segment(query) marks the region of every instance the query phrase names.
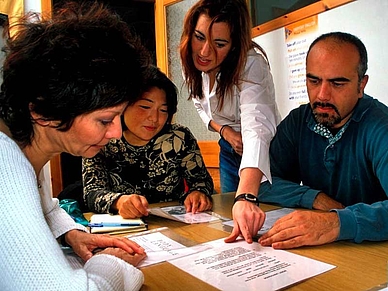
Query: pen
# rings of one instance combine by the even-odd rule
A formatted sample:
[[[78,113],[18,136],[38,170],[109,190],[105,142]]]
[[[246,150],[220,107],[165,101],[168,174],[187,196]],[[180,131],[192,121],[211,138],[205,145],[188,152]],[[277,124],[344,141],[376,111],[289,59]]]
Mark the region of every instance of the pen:
[[[141,226],[141,224],[136,222],[132,223],[120,223],[106,222],[103,222],[99,223],[89,223],[88,226],[91,227],[112,227],[133,226]]]

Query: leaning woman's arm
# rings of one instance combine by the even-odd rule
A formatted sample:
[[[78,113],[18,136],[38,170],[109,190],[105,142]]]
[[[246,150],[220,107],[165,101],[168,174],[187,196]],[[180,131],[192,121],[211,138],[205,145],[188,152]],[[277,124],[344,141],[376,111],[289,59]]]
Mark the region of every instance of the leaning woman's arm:
[[[243,79],[247,81],[242,82],[240,94],[241,126],[243,145],[243,153],[240,168],[240,175],[243,168],[258,168],[264,176],[262,181],[267,180],[271,181],[269,154],[269,149],[270,143],[275,134],[277,125],[279,121],[279,117],[275,100],[273,79],[267,63],[261,55],[250,56]]]

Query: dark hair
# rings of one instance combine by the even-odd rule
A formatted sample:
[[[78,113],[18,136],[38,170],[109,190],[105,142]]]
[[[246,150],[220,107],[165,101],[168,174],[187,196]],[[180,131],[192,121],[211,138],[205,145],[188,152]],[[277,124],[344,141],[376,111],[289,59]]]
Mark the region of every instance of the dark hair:
[[[329,33],[323,34],[314,40],[310,46],[307,54],[307,58],[314,45],[321,41],[327,40],[328,39],[333,40],[339,43],[348,43],[354,45],[358,51],[360,59],[358,66],[358,79],[360,82],[365,75],[368,67],[367,63],[368,63],[367,51],[365,46],[361,40],[357,37],[351,34],[343,32],[331,32]]]
[[[219,86],[217,86],[217,94],[219,97],[220,107],[222,107],[224,97],[227,92],[231,92],[234,85],[239,86],[248,55],[248,51],[253,48],[259,49],[266,58],[264,50],[258,45],[252,41],[251,32],[252,27],[248,8],[245,0],[198,0],[189,10],[185,16],[183,30],[180,43],[180,55],[183,69],[183,73],[190,93],[189,99],[197,97],[202,100],[203,96],[201,71],[197,70],[194,64],[192,56],[191,40],[198,20],[201,14],[204,14],[211,18],[210,31],[214,23],[224,22],[228,24],[231,33],[232,47],[228,55],[222,63],[220,67],[219,76]]]
[[[90,2],[81,4],[72,2],[53,12],[53,17],[31,13],[19,19],[11,28],[17,28],[16,33],[7,40],[6,55],[3,70],[3,79],[0,96],[0,117],[9,128],[14,139],[24,146],[30,144],[34,136],[33,127],[34,122],[29,111],[34,111],[48,121],[59,121],[58,130],[66,131],[71,127],[75,117],[93,111],[118,105],[138,97],[143,81],[143,71],[150,61],[149,54],[136,36],[131,34],[129,27],[118,15],[107,9],[104,5]]]
[[[166,95],[167,108],[168,114],[168,118],[166,124],[170,124],[174,115],[177,111],[178,97],[177,88],[173,82],[158,68],[156,66],[150,65],[147,69],[144,75],[145,77],[144,84],[142,89],[142,93],[147,92],[152,88],[156,87],[164,91]],[[132,100],[128,105],[132,105],[141,98],[140,94],[136,100]],[[124,131],[128,129],[122,118],[122,125]]]

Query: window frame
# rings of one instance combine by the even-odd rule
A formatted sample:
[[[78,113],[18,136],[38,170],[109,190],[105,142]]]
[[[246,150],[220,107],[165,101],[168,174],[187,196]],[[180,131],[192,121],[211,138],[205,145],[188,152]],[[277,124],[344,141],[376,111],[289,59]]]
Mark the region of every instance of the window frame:
[[[354,1],[356,0],[321,0],[292,12],[259,25],[252,28],[252,39],[258,36],[285,26],[309,17],[326,11]],[[156,53],[157,65],[168,77],[168,60],[167,37],[166,8],[171,5],[182,1],[184,0],[155,0],[155,23]]]
[[[252,38],[256,37],[279,28],[284,27],[293,23],[317,14],[324,12],[351,2],[356,0],[321,0],[294,11],[286,14],[274,19],[259,25],[252,28]]]

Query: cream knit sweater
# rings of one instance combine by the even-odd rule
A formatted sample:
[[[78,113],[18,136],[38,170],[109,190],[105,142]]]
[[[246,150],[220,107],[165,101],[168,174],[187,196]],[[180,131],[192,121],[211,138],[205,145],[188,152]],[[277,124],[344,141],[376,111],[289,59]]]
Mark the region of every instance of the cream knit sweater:
[[[145,280],[141,271],[120,259],[109,255],[95,255],[87,263],[76,266],[68,261],[70,257],[65,255],[57,242],[56,238],[71,229],[84,229],[81,225],[75,223],[67,213],[59,207],[57,199],[53,199],[50,195],[40,195],[37,186],[37,179],[32,166],[17,145],[6,135],[0,132],[0,273],[0,290],[72,290],[139,290]]]

